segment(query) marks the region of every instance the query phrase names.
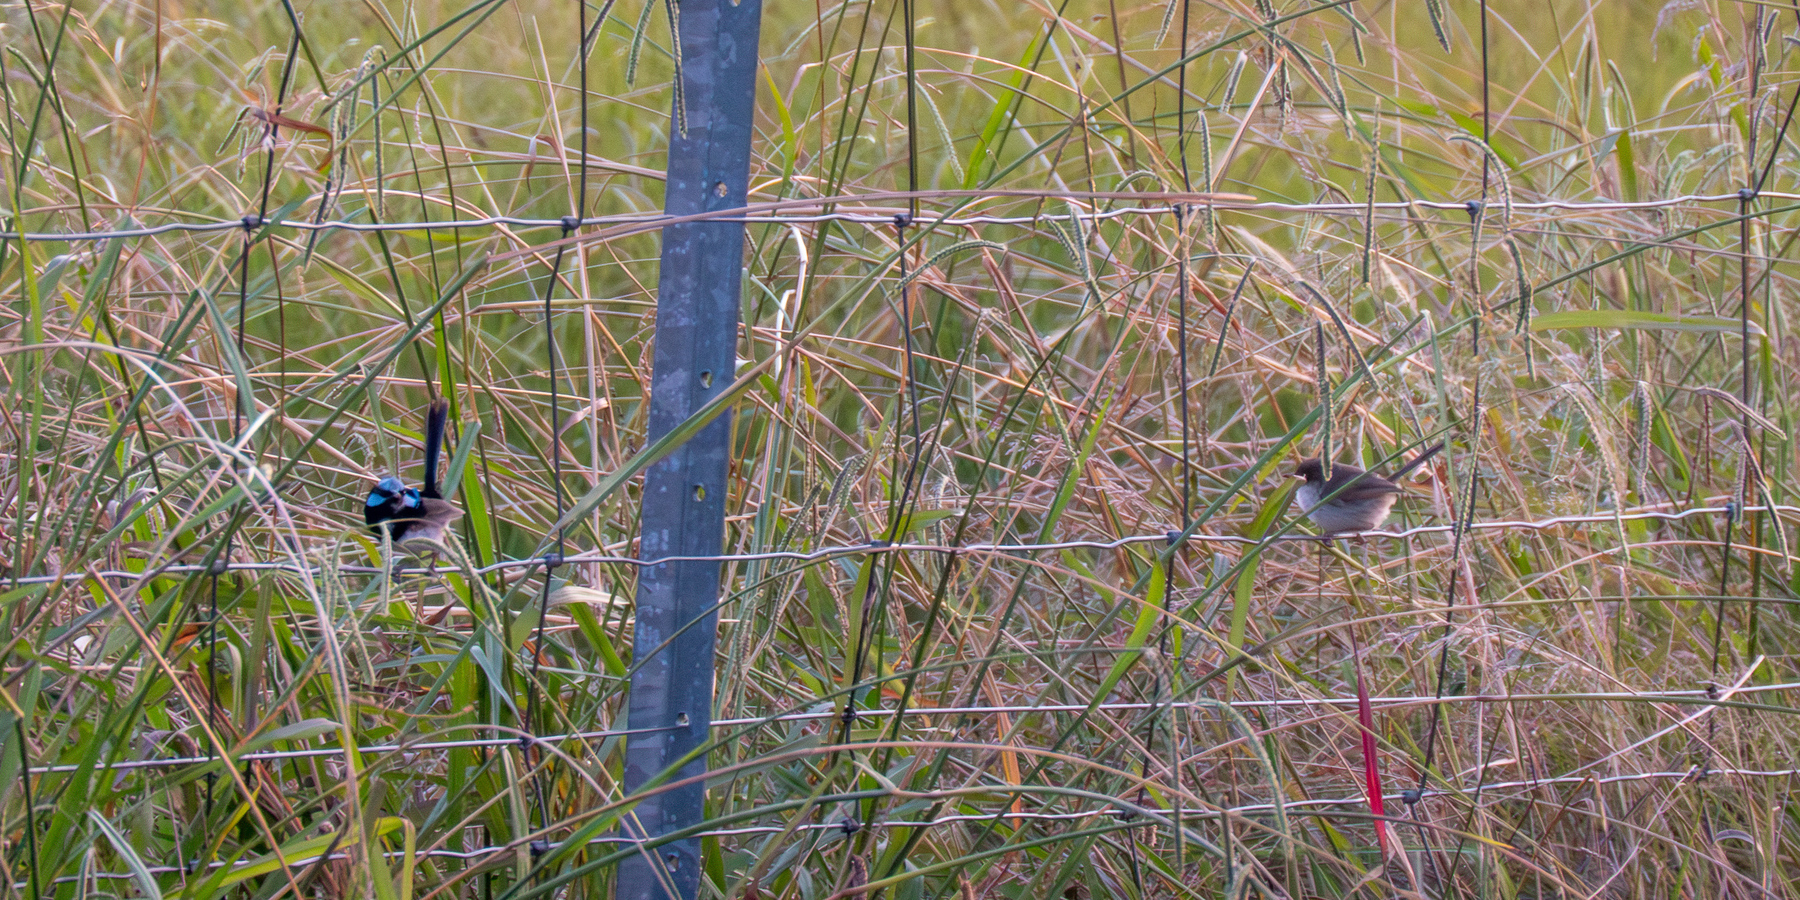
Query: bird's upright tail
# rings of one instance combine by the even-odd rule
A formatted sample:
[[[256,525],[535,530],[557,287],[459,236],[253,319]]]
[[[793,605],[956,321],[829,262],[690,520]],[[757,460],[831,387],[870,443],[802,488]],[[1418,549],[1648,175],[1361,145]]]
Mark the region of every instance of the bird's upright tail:
[[[440,397],[432,402],[428,410],[425,433],[424,456],[425,469],[422,481],[422,496],[429,498],[441,498],[438,481],[439,459],[447,426],[448,404],[447,400]]]

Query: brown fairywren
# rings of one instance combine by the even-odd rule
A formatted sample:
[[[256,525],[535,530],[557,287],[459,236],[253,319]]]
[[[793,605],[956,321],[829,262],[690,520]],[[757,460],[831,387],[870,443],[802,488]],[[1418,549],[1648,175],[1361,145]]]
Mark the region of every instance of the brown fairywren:
[[[1428,460],[1444,448],[1441,442],[1423,451],[1387,478],[1344,463],[1332,463],[1329,481],[1325,478],[1320,458],[1306,458],[1297,465],[1292,476],[1306,480],[1295,493],[1302,508],[1325,535],[1369,531],[1381,526],[1404,489],[1395,481]]]

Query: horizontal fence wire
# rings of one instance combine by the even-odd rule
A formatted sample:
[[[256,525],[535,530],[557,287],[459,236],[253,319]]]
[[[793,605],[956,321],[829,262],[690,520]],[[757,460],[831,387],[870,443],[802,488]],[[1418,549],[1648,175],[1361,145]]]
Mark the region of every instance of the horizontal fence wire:
[[[935,828],[948,825],[1002,821],[1035,822],[1068,822],[1099,818],[1142,819],[1137,827],[1158,827],[1173,822],[1173,809],[1132,804],[1065,813],[1014,811],[945,814],[926,820],[893,819],[859,823],[850,819],[704,830],[693,837],[720,838],[805,832],[834,831],[849,835],[866,828]],[[1430,789],[1420,792],[1420,799],[1464,795],[1490,795],[1498,792],[1540,789],[1565,785],[1608,785],[1649,781],[1689,781],[1704,777],[1773,779],[1800,777],[1800,768],[1769,770],[1696,767],[1683,771],[1659,771],[1606,776],[1567,776],[1470,784],[1456,790]],[[466,850],[430,849],[410,853],[413,858],[446,858],[478,863],[517,853],[529,845],[535,854],[564,848],[560,843],[521,841],[505,845],[489,845]],[[1203,822],[1275,812],[1274,803],[1249,803],[1216,810],[1180,809],[1180,823]],[[1368,798],[1359,795],[1339,798],[1312,798],[1283,802],[1279,807],[1283,812],[1304,814],[1309,810],[1367,806]],[[215,860],[202,866],[145,866],[150,875],[189,874],[220,869],[231,864]],[[127,880],[138,876],[132,872],[93,872],[55,878],[53,883],[74,883],[86,880]],[[581,846],[612,846],[643,843],[625,835],[608,835],[589,839]],[[287,859],[290,867],[348,858],[348,853],[333,853]],[[386,859],[404,859],[410,855],[405,851],[385,851],[378,855]],[[1408,799],[1407,792],[1384,793],[1384,800],[1402,802]],[[1383,816],[1396,823],[1412,821],[1403,817]],[[257,866],[257,862],[239,864],[242,869]],[[13,889],[24,888],[24,882],[16,882]]]
[[[447,230],[504,226],[523,229],[582,228],[597,226],[636,226],[647,230],[692,221],[734,222],[774,225],[836,222],[891,226],[900,206],[892,212],[839,211],[808,214],[764,212],[770,205],[796,209],[854,203],[909,200],[915,193],[895,192],[875,194],[850,195],[758,205],[679,217],[656,213],[636,213],[548,219],[507,216],[416,222],[374,222],[282,220],[266,221],[253,214],[238,220],[167,224],[102,231],[62,232],[0,232],[0,239],[51,242],[74,242],[157,236],[172,233],[210,233],[276,227],[312,232],[342,231],[363,233]],[[1466,212],[1484,207],[1480,200],[1452,201],[1413,200],[1366,203],[1294,203],[1256,200],[1245,196],[1194,194],[1046,191],[984,192],[980,196],[997,199],[1138,200],[1179,200],[1182,207],[1206,206],[1217,210],[1349,215],[1377,211],[1425,210]],[[1086,222],[1138,215],[1178,215],[1178,205],[1137,207],[1082,213],[1050,213],[1026,216],[961,215],[920,215],[914,225],[945,227],[988,225],[1014,225],[1075,220]],[[1642,201],[1587,201],[1553,200],[1512,202],[1506,208],[1516,211],[1614,212],[1659,210],[1682,205],[1738,203],[1742,198],[1739,192],[1723,194],[1696,194]],[[1767,191],[1755,194],[1758,198],[1800,200],[1800,193]],[[943,192],[918,192],[942,198]],[[584,237],[606,237],[604,232]]]
[[[584,551],[559,557],[560,564],[577,563],[640,566],[678,561],[713,561],[723,563],[769,561],[817,562],[847,556],[895,553],[986,554],[1022,554],[1079,549],[1110,550],[1136,545],[1165,544],[1180,535],[1160,533],[1131,535],[1105,540],[1094,539],[1041,542],[945,544],[876,541],[810,550],[662,557],[650,562],[631,556]],[[542,567],[543,556],[506,560],[467,569],[450,566],[385,568],[359,565],[307,566],[275,561],[220,562],[214,565],[174,564],[142,570],[88,570],[2,579],[12,585],[49,584],[103,579],[130,580],[186,574],[211,574],[229,571],[259,571],[317,575],[327,570],[352,574],[435,575],[468,574],[484,575],[511,569]],[[1800,518],[1800,506],[1709,506],[1670,511],[1656,509],[1659,504],[1626,512],[1560,516],[1537,520],[1477,520],[1470,525],[1470,531],[1545,530],[1566,525],[1595,524],[1650,520],[1672,522],[1699,516],[1736,516],[1764,512]],[[1397,540],[1429,535],[1452,535],[1457,525],[1429,525],[1398,531],[1373,531],[1335,535],[1287,534],[1264,538],[1216,534],[1187,535],[1186,543],[1255,546],[1292,542],[1320,542],[1349,539]]]
[[[352,748],[334,747],[252,752],[233,757],[197,756],[123,761],[101,765],[63,764],[31,767],[33,775],[76,772],[91,769],[106,772],[187,767],[224,761],[236,764],[338,756],[351,752],[362,755],[519,746],[527,743],[548,744],[617,737],[649,730],[604,729],[534,737],[519,731],[500,737],[371,745]],[[1273,710],[1320,707],[1353,709],[1363,701],[1354,696],[1295,699],[1251,699],[1222,702],[1111,702],[1096,704],[991,705],[956,707],[923,707],[858,709],[857,718],[1058,714],[1075,714],[1085,712],[1146,712],[1171,709],[1204,710],[1223,706],[1244,710]],[[1634,702],[1709,703],[1722,699],[1717,687],[1651,692],[1592,692],[1529,694],[1400,695],[1368,698],[1371,707],[1389,709],[1439,705],[1524,703],[1529,702]],[[802,722],[839,721],[842,711],[835,709],[713,720],[713,729],[737,729]],[[1800,682],[1736,687],[1730,691],[1731,696],[1800,689]]]

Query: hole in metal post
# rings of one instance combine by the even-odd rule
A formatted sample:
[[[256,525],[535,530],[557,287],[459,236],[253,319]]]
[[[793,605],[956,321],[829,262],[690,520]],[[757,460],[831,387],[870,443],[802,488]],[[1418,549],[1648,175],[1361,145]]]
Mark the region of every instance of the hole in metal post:
[[[725,198],[728,194],[728,188],[725,182],[721,181],[715,184],[714,191],[716,196],[720,198]]]
[[[694,499],[697,501],[704,501],[706,494],[706,489],[704,485],[696,484],[693,490]]]
[[[676,720],[676,724],[684,727],[690,724],[689,716],[685,712],[677,713]]]
[[[711,370],[701,371],[699,378],[700,383],[703,388],[710,388],[712,385],[713,378]]]
[[[680,861],[680,857],[674,853],[667,853],[665,856],[665,861],[668,867],[671,872],[678,870]]]

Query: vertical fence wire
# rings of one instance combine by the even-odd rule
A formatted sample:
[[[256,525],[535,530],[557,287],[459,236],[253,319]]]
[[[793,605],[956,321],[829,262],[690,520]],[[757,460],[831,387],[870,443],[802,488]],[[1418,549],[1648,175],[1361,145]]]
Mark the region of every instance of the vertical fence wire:
[[[553,299],[562,264],[571,243],[567,239],[578,230],[585,212],[588,147],[587,120],[588,92],[586,41],[587,27],[585,0],[576,0],[579,24],[575,34],[579,78],[580,162],[578,167],[576,211],[563,219],[557,249],[542,290],[544,330],[548,368],[549,392],[551,474],[554,488],[556,519],[555,548],[542,559],[543,575],[527,686],[527,701],[520,744],[524,763],[532,774],[538,828],[549,826],[550,818],[543,773],[538,772],[547,756],[534,738],[540,731],[541,664],[546,651],[546,623],[555,570],[562,564],[566,549],[566,525],[562,524],[567,503],[562,466],[564,456],[560,409],[560,358],[556,336]],[[542,841],[533,843],[533,851],[541,853],[546,846]]]
[[[892,216],[897,251],[898,291],[902,342],[904,388],[901,396],[910,434],[910,447],[903,452],[899,448],[906,442],[900,428],[895,427],[896,460],[906,460],[887,530],[881,541],[897,543],[903,540],[922,474],[924,446],[920,421],[917,354],[914,342],[913,303],[913,284],[918,272],[908,268],[908,234],[919,209],[917,162],[915,24],[912,0],[900,0],[904,45],[902,57],[905,71],[908,212]],[[870,573],[862,596],[850,668],[849,685],[861,684],[865,659],[877,628],[877,601],[886,598],[893,570],[891,561],[870,559]],[[847,693],[840,714],[841,741],[847,743],[856,717],[857,692],[854,688]],[[913,263],[923,265],[919,247],[914,247]]]
[[[1486,0],[1479,4],[1480,26],[1479,30],[1482,97],[1481,120],[1481,150],[1482,162],[1480,200],[1468,202],[1467,209],[1470,219],[1469,314],[1471,357],[1475,365],[1465,458],[1471,461],[1465,474],[1468,488],[1460,510],[1452,503],[1452,514],[1455,520],[1451,550],[1446,567],[1446,597],[1434,688],[1434,700],[1442,700],[1447,687],[1451,637],[1454,632],[1459,578],[1466,536],[1472,528],[1480,472],[1474,462],[1479,459],[1483,348],[1481,325],[1487,307],[1482,297],[1479,265],[1482,221],[1489,196],[1491,172],[1491,125],[1488,11]],[[1423,756],[1416,787],[1402,793],[1402,799],[1424,849],[1430,849],[1419,805],[1433,771],[1442,716],[1442,703],[1432,703]],[[1443,877],[1453,883],[1461,863],[1461,848],[1466,844],[1460,835],[1449,873]],[[1435,874],[1437,863],[1437,853],[1424,854]],[[1528,298],[1521,297],[1520,303],[1529,303]],[[1478,600],[1471,594],[1470,604]]]
[[[1780,155],[1795,115],[1796,107],[1800,105],[1800,86],[1796,86],[1783,118],[1770,143],[1767,160],[1753,186],[1754,195],[1760,196]],[[1760,596],[1762,589],[1762,554],[1753,552],[1750,557],[1752,575],[1750,597]],[[1760,604],[1751,604],[1747,629],[1752,648],[1758,646],[1760,631]],[[1749,440],[1747,431],[1745,437],[1746,451],[1755,446],[1761,459],[1767,459],[1768,430],[1759,428],[1757,432],[1758,438],[1754,446]],[[1752,541],[1754,546],[1760,547],[1763,540],[1764,514],[1758,511],[1755,515]],[[1766,413],[1770,392],[1766,387],[1759,399],[1760,411]],[[1747,262],[1749,258],[1743,233],[1740,229],[1740,258]],[[1797,29],[1800,29],[1800,0],[1793,0],[1793,7],[1796,17]],[[1765,290],[1772,290],[1769,273],[1766,268],[1761,280]],[[1740,341],[1746,329],[1746,322],[1740,321]],[[1746,395],[1740,398],[1748,411],[1750,398]],[[1779,541],[1781,525],[1777,518],[1774,524]],[[1760,477],[1760,461],[1758,468],[1759,479],[1758,485],[1767,484]],[[1741,289],[1741,293],[1748,297],[1748,289]],[[1740,208],[1740,217],[1745,214]],[[1743,502],[1748,503],[1747,494]],[[1746,369],[1749,364],[1746,355]],[[1747,315],[1744,310],[1739,315]]]
[[[244,379],[232,393],[232,445],[235,452],[248,452],[237,448],[242,436],[245,407],[254,402],[246,342],[249,265],[259,229],[266,224],[276,165],[283,108],[291,83],[301,37],[299,22],[288,6],[290,25],[292,32],[273,109],[264,117],[263,141],[266,147],[265,164],[259,194],[258,211],[241,218],[242,240],[237,267],[238,299],[234,343],[236,358],[235,366],[222,366],[222,377],[231,378],[233,369],[244,372]],[[209,575],[206,626],[207,701],[205,713],[210,733],[220,734],[220,719],[218,669],[219,613],[218,602],[219,580],[229,569],[237,528],[242,524],[243,501],[234,504],[224,530],[222,545],[213,550]],[[204,819],[210,832],[218,773],[209,770],[205,776]],[[220,749],[207,741],[208,758],[216,756]],[[226,458],[225,465],[235,469],[238,463],[235,455]],[[245,489],[249,488],[249,472],[245,471]]]
[[[1177,347],[1178,391],[1181,431],[1181,517],[1179,533],[1185,533],[1194,526],[1192,508],[1196,462],[1194,458],[1189,361],[1189,272],[1190,256],[1189,229],[1184,204],[1174,205],[1175,245],[1178,255],[1177,278]],[[1168,676],[1169,776],[1175,788],[1172,798],[1176,868],[1177,878],[1185,877],[1185,829],[1181,827],[1183,803],[1180,797],[1183,723],[1184,713],[1174,702],[1183,690],[1179,668],[1168,661],[1182,656],[1182,640],[1172,657],[1169,646],[1169,631],[1182,627],[1171,620],[1174,600],[1175,577],[1187,543],[1181,541],[1169,556],[1169,571],[1163,599],[1157,697],[1166,696],[1159,683],[1165,670]],[[1177,150],[1184,191],[1193,191],[1186,146],[1187,59],[1191,21],[1191,0],[1183,0],[1178,79]],[[1154,744],[1146,743],[1146,753],[1153,756]],[[1211,140],[1204,130],[1199,136],[1202,143]],[[1203,156],[1210,157],[1210,147],[1203,147]]]
[[[1166,567],[1157,640],[1158,653],[1151,677],[1152,708],[1144,723],[1142,768],[1147,777],[1157,763],[1156,739],[1159,725],[1166,726],[1173,781],[1180,783],[1179,718],[1174,702],[1177,691],[1178,668],[1169,664],[1171,632],[1181,627],[1172,618],[1176,582],[1186,543],[1179,538],[1193,526],[1192,504],[1194,471],[1189,364],[1189,252],[1186,204],[1176,203],[1170,208],[1174,225],[1176,341],[1177,392],[1174,399],[1178,410],[1180,443],[1176,461],[1179,471],[1178,527],[1168,532],[1165,553],[1160,564]],[[1193,190],[1187,156],[1187,78],[1191,17],[1191,0],[1182,0],[1176,72],[1177,106],[1175,142],[1176,160],[1184,192]],[[1173,837],[1177,845],[1178,874],[1185,832],[1180,825],[1180,801],[1175,799]],[[1134,885],[1141,896],[1136,841],[1128,842]],[[1165,712],[1160,711],[1165,698],[1169,704]],[[1139,788],[1140,804],[1146,790]]]
[[[1480,262],[1482,231],[1490,199],[1493,170],[1490,49],[1488,0],[1479,3],[1480,29],[1479,35],[1482,97],[1481,176],[1480,199],[1469,204],[1470,228],[1470,267],[1469,278],[1471,359],[1474,369],[1465,458],[1471,463],[1466,468],[1467,488],[1447,571],[1447,592],[1445,623],[1433,698],[1442,699],[1446,687],[1448,657],[1456,604],[1456,585],[1466,549],[1461,537],[1471,529],[1479,484],[1479,471],[1484,350],[1482,327],[1488,306],[1482,292]],[[1425,766],[1421,768],[1421,789],[1432,766],[1435,741],[1441,720],[1440,704],[1434,704]],[[1453,884],[1462,864],[1466,830],[1459,833],[1446,880]],[[1477,586],[1469,584],[1468,604],[1478,604]],[[1464,817],[1466,825],[1479,807],[1478,796]],[[1477,754],[1484,736],[1476,728]],[[1428,854],[1435,870],[1436,854]],[[1416,804],[1409,804],[1409,812],[1417,812]]]

